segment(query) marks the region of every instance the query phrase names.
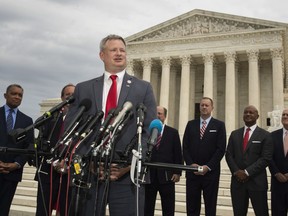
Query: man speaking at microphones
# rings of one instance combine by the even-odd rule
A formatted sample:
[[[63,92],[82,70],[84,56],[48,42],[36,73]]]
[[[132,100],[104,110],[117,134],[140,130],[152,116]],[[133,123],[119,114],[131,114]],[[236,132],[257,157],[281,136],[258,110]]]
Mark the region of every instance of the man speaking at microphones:
[[[127,61],[126,56],[126,42],[121,36],[115,35],[109,35],[100,41],[100,51],[99,55],[104,64],[104,72],[102,76],[77,84],[74,95],[75,101],[68,113],[66,121],[68,125],[73,118],[73,114],[77,111],[77,107],[82,99],[87,98],[91,99],[92,103],[91,109],[86,114],[94,114],[101,110],[105,113],[106,118],[110,110],[119,107],[123,107],[126,101],[130,101],[132,104],[133,117],[128,120],[125,127],[121,131],[117,138],[115,145],[115,152],[124,152],[125,148],[130,142],[137,132],[136,111],[136,105],[142,103],[147,107],[142,134],[143,156],[147,149],[147,142],[149,135],[148,127],[151,121],[156,118],[156,103],[151,84],[128,74],[126,70]],[[119,164],[111,168],[109,189],[107,198],[107,202],[109,206],[109,216],[119,216],[136,215],[137,198],[136,187],[131,181],[129,176],[130,166],[123,167]],[[83,211],[78,215],[105,215],[105,206],[100,207],[103,202],[102,191],[103,183],[100,187],[98,192],[94,186],[95,182],[92,182],[92,186],[87,192],[87,199],[80,205]],[[139,216],[144,215],[144,189],[141,185],[139,199]],[[83,147],[85,152],[89,148],[91,143],[88,140]],[[97,191],[97,203],[95,195]]]

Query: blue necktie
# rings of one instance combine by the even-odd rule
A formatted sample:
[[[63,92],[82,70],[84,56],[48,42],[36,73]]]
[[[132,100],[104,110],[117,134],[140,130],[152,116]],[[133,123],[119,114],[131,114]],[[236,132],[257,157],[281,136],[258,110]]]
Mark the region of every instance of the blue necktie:
[[[9,113],[7,117],[7,132],[10,132],[13,128],[13,118],[12,114],[14,111],[15,110],[11,109],[10,108]]]

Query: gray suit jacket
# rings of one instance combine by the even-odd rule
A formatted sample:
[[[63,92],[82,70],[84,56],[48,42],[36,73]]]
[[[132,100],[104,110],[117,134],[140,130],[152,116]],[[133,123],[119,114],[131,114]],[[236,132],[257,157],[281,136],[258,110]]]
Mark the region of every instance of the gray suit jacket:
[[[149,135],[148,129],[151,121],[157,117],[156,110],[156,103],[152,88],[152,86],[147,82],[125,73],[118,101],[118,106],[122,107],[126,101],[130,101],[133,105],[133,118],[129,120],[127,124],[121,132],[119,136],[119,140],[116,144],[115,151],[124,151],[126,147],[130,142],[137,132],[136,113],[136,108],[139,103],[143,103],[147,107],[142,134],[143,158],[147,149],[147,142]],[[77,84],[75,90],[74,94],[75,98],[75,102],[70,106],[65,122],[65,127],[67,126],[77,111],[80,103],[83,99],[87,98],[91,99],[92,103],[91,107],[88,111],[84,113],[84,117],[90,114],[95,114],[102,109],[102,100],[104,79],[104,75],[100,76],[100,77],[93,79]],[[86,147],[90,145],[91,143],[87,142]]]
[[[269,132],[261,128],[257,127],[250,138],[246,148],[245,152],[243,152],[243,139],[244,127],[239,129],[232,132],[230,136],[225,157],[228,165],[232,174],[231,187],[240,187],[243,183],[238,182],[233,175],[236,171],[240,169],[242,170],[246,169],[249,174],[249,180],[245,183],[248,189],[253,191],[268,190],[266,167],[268,166],[273,154],[273,145],[272,138]]]

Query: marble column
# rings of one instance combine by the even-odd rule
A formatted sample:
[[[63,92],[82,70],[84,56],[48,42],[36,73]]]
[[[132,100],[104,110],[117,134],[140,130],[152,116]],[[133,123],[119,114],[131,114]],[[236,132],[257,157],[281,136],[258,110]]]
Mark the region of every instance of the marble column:
[[[171,58],[169,57],[163,57],[165,58],[161,58],[162,68],[161,82],[160,93],[160,103],[159,105],[163,106],[169,110],[169,96],[170,76],[170,72]]]
[[[235,69],[236,53],[235,51],[228,51],[230,52],[225,52],[224,55],[226,62],[226,77],[225,98],[225,116],[226,130],[227,134],[230,134],[236,127],[236,121],[235,123],[236,117],[236,73]]]
[[[184,132],[186,125],[185,123],[187,123],[189,119],[189,99],[190,79],[190,67],[191,57],[189,56],[182,56],[180,57],[182,69],[181,72],[181,79],[180,94],[180,98],[179,117],[179,125],[178,129],[180,134],[184,134]]]
[[[194,119],[195,117],[195,89],[196,83],[195,85],[196,73],[196,67],[194,63],[191,63],[190,68],[190,88],[187,90],[190,90],[190,93],[189,98],[190,104],[188,109],[190,109],[188,119]],[[185,126],[186,124],[188,122],[185,122]]]
[[[213,99],[213,70],[214,54],[212,53],[204,53],[206,54],[202,54],[204,62],[204,89],[203,96],[205,97],[209,97]]]
[[[218,65],[215,61],[213,67],[213,104],[214,102],[213,106],[214,106],[212,114],[214,118],[217,118],[218,112],[218,106],[217,108],[218,100],[217,96],[218,88],[217,78],[218,76]]]
[[[149,82],[151,81],[151,72],[152,62],[151,58],[145,58],[147,59],[142,59],[143,71],[143,80],[145,80]]]
[[[128,59],[127,61],[126,72],[131,75],[134,75],[134,64],[133,59]]]
[[[284,107],[284,95],[283,90],[284,92],[283,65],[283,52],[282,48],[277,48],[279,49],[271,49],[272,63],[272,72],[273,78],[272,76],[273,82],[273,110],[276,109],[280,109],[281,111]]]
[[[248,50],[247,53],[249,61],[249,65],[248,86],[248,101],[249,105],[254,105],[258,110],[260,114],[260,88],[259,69],[258,61],[259,55],[259,51],[257,50]]]

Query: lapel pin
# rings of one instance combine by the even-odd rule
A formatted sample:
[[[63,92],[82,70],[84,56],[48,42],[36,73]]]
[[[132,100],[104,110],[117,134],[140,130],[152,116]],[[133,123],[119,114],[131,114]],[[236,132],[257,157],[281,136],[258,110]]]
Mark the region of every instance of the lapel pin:
[[[127,80],[127,82],[126,86],[129,87],[130,87],[131,82],[132,84],[131,80]]]

